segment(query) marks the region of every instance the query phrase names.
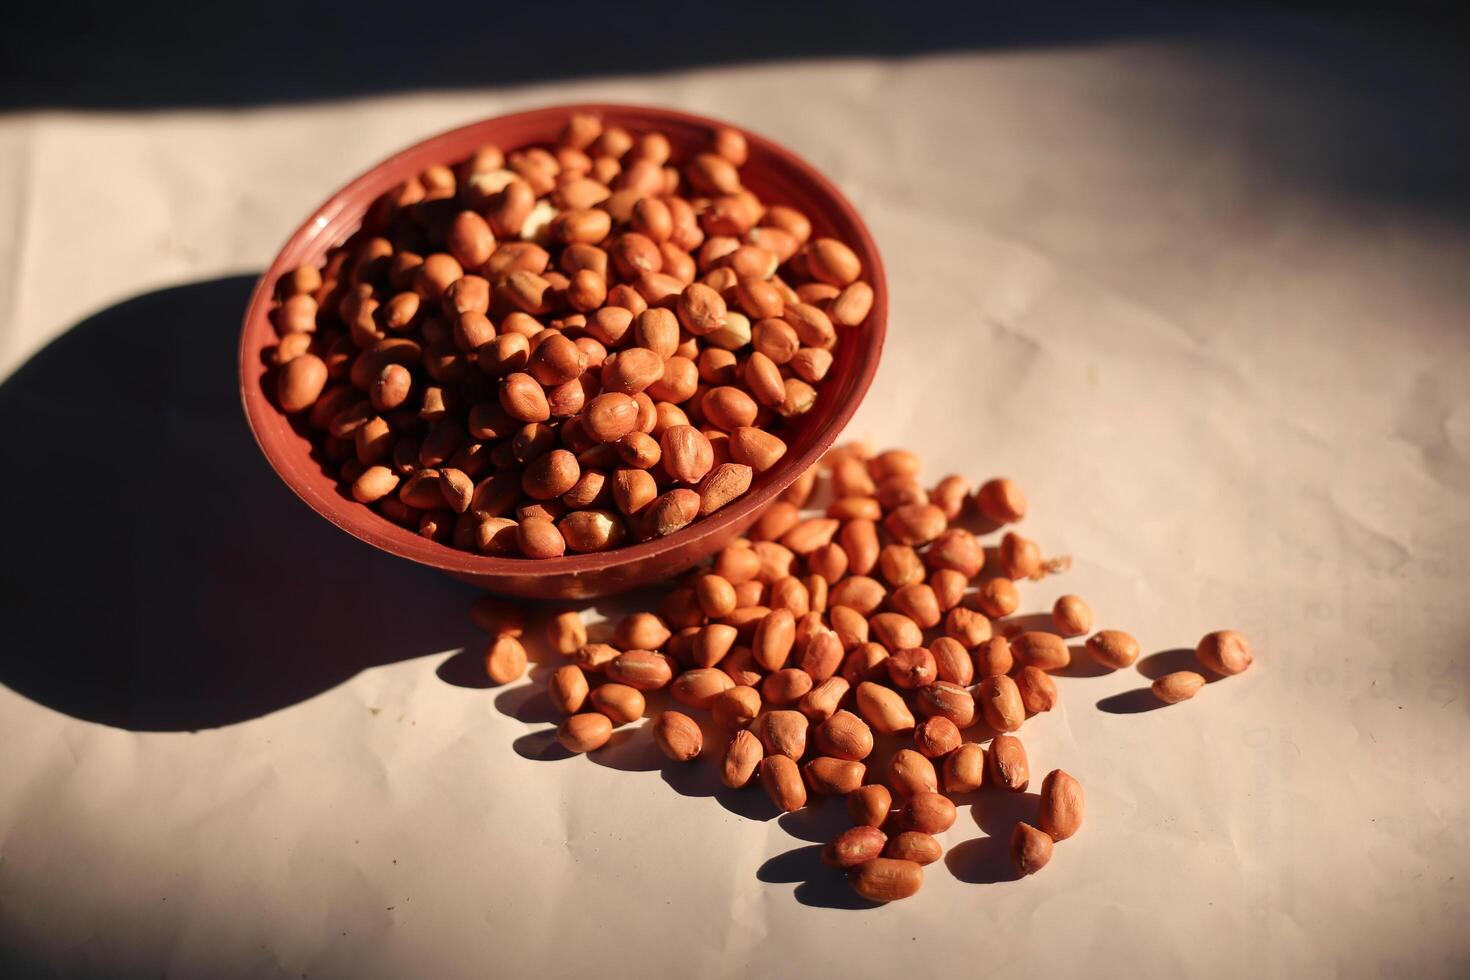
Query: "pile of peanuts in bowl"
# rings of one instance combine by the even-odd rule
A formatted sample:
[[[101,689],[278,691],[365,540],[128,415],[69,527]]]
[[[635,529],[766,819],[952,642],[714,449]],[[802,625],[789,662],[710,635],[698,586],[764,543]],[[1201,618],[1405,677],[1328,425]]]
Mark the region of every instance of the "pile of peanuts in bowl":
[[[707,150],[676,161],[666,135],[605,125],[596,114],[574,113],[552,147],[482,148],[463,162],[430,168],[377,200],[358,229],[319,265],[303,265],[279,277],[273,313],[276,405],[309,434],[324,465],[356,501],[436,542],[479,554],[537,559],[603,551],[672,534],[743,496],[787,451],[781,425],[813,409],[844,331],[864,323],[876,298],[857,254],[843,241],[814,235],[810,218],[791,206],[764,203],[740,182],[747,140],[728,126],[713,130]]]
[[[760,785],[778,810],[792,812],[827,797],[844,797],[853,824],[825,846],[822,862],[846,874],[853,890],[871,902],[887,902],[913,896],[944,849],[937,838],[957,821],[955,797],[975,793],[1025,793],[1032,768],[1018,732],[1029,719],[1057,707],[1060,694],[1051,674],[1072,664],[1069,639],[1085,637],[1085,656],[1110,671],[1132,667],[1140,655],[1140,643],[1126,631],[1093,628],[1093,611],[1078,595],[1056,600],[1048,629],[1020,619],[1020,583],[1068,570],[1068,558],[1046,558],[1038,544],[1010,527],[1026,517],[1027,501],[1015,481],[998,477],[975,487],[960,474],[922,484],[918,455],[902,449],[873,453],[860,443],[835,447],[765,510],[747,534],[680,579],[654,609],[590,626],[575,609],[555,613],[544,625],[550,649],[564,659],[546,682],[551,702],[564,717],[555,738],[569,753],[597,752],[613,741],[616,728],[653,717],[631,737],[649,737],[674,764],[710,758],[731,790]],[[1009,852],[1018,876],[1035,874],[1052,860],[1054,845],[1076,835],[1084,818],[1084,792],[1077,778],[1057,768],[1043,778],[1033,822],[1016,821]],[[486,595],[472,605],[472,619],[491,636],[484,664],[493,684],[511,684],[527,672],[526,607]],[[1249,642],[1232,630],[1205,635],[1195,650],[1201,668],[1219,678],[1239,674],[1254,661]],[[1198,671],[1180,670],[1154,679],[1150,690],[1163,705],[1192,699],[1207,682]],[[982,535],[1003,531],[988,562]],[[688,712],[708,713],[705,726]]]

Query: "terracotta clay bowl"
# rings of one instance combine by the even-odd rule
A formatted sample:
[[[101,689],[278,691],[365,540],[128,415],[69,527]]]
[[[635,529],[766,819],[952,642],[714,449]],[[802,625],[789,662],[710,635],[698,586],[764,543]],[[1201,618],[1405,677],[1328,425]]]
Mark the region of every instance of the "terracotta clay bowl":
[[[392,522],[350,498],[314,456],[310,442],[273,403],[263,351],[278,339],[268,318],[274,285],[281,274],[305,262],[320,263],[329,247],[351,235],[374,198],[432,164],[459,161],[484,144],[496,144],[506,150],[552,141],[571,112],[598,112],[606,122],[634,130],[657,129],[669,136],[677,159],[705,149],[718,120],[664,109],[619,105],[563,105],[487,119],[429,138],[385,160],[335,193],[295,231],[258,282],[244,319],[240,352],[240,384],[248,421],[267,460],[291,489],[328,521],[378,549],[437,569],[494,592],[534,598],[584,598],[614,593],[672,577],[696,564],[741,534],[770,502],[829,448],[861,402],[876,371],[886,329],[887,293],[882,262],[872,238],[853,207],[825,177],[786,148],[748,131],[749,159],[741,171],[743,182],[768,203],[794,205],[810,218],[816,236],[833,236],[853,247],[876,296],[869,318],[857,328],[842,328],[834,362],[812,411],[779,430],[790,449],[780,463],[758,477],[745,497],[667,537],[599,553],[540,560],[482,556],[438,544]]]

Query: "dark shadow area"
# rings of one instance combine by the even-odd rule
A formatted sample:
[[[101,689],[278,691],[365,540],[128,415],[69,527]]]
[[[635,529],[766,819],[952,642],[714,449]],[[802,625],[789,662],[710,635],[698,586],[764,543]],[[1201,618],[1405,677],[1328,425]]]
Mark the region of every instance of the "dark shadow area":
[[[1168,674],[1180,671],[1190,671],[1201,674],[1209,684],[1220,677],[1205,669],[1195,657],[1195,651],[1191,648],[1176,648],[1152,654],[1139,659],[1136,665],[1137,671],[1150,680],[1155,680]]]
[[[1056,634],[1055,623],[1050,613],[1019,613],[994,621],[995,631],[1009,640],[1025,632],[1042,632]]]
[[[279,480],[257,448],[244,419],[236,382],[238,325],[254,280],[241,276],[164,289],[129,300],[85,319],[35,355],[0,386],[0,445],[35,478],[5,480],[0,488],[6,561],[0,569],[0,614],[8,633],[0,652],[0,682],[49,708],[87,720],[135,730],[194,730],[244,721],[310,698],[373,666],[450,650],[483,651],[484,639],[467,619],[471,588],[360,543],[316,515]]]
[[[813,844],[792,849],[770,859],[758,869],[756,876],[759,881],[775,884],[797,883],[793,895],[799,903],[811,907],[858,910],[880,908],[882,903],[873,902],[856,893],[848,884],[845,872],[824,865],[821,861],[822,844]]]
[[[1023,821],[1035,825],[1040,795],[1034,792],[1016,793],[993,790],[982,790],[970,810],[971,816],[986,836],[961,842],[948,850],[943,859],[947,868],[961,881],[977,884],[989,884],[1017,880],[1022,877],[1010,859],[1010,838],[1016,824]]]
[[[1192,671],[1205,677],[1207,685],[1222,679],[1201,667],[1195,656],[1194,650],[1189,648],[1176,648],[1152,654],[1142,658],[1135,665],[1137,672],[1152,681],[1176,671]],[[1133,714],[1171,707],[1153,695],[1152,689],[1145,687],[1110,696],[1099,700],[1096,705],[1101,711],[1117,714]]]
[[[688,709],[671,700],[666,691],[647,692],[644,718],[631,724],[617,727],[606,745],[585,755],[587,763],[627,772],[658,772],[663,782],[680,795],[693,798],[710,798],[732,814],[755,821],[768,821],[780,815],[758,782],[736,790],[722,784],[721,763],[730,733],[720,730],[706,713]],[[540,640],[539,620],[534,620],[524,639],[530,659],[529,683],[508,687],[494,698],[499,712],[526,724],[547,726],[517,738],[512,749],[525,758],[538,761],[557,761],[574,756],[556,742],[556,727],[564,717],[556,710],[547,691],[548,676],[563,662]],[[705,740],[701,756],[689,762],[676,762],[663,755],[652,735],[653,719],[668,707],[683,711],[698,720]],[[467,667],[455,669],[454,674],[471,672]],[[468,652],[445,662],[468,658]],[[439,675],[447,680],[443,666]],[[593,710],[589,704],[583,710]]]
[[[22,5],[10,12],[0,42],[0,108],[73,107],[125,109],[182,106],[228,106],[316,100],[403,91],[501,86],[578,77],[595,77],[736,63],[830,56],[896,56],[967,49],[1064,45],[1185,32],[1199,28],[1199,16],[1170,5],[1131,3],[1106,8],[1074,1],[1042,9],[1017,2],[954,5],[933,0],[899,6],[876,0],[853,0],[837,15],[827,6],[757,2],[737,9],[664,2],[639,5],[636,30],[630,28],[630,12],[621,5],[567,0],[553,14],[534,4],[474,4],[455,7],[452,29],[405,28],[403,7],[370,0],[346,11],[340,5],[313,0],[287,5],[258,5],[246,11],[219,5],[179,5],[147,0],[134,4]]]
[[[1113,669],[1099,663],[1088,654],[1085,643],[1075,642],[1068,645],[1072,660],[1067,666],[1051,672],[1054,676],[1079,678],[1098,677],[1113,673]]]
[[[807,806],[794,812],[782,814],[776,822],[794,838],[820,844],[829,842],[854,825],[844,798],[829,798],[811,795]]]
[[[1153,695],[1150,688],[1141,688],[1102,698],[1095,704],[1100,711],[1116,714],[1135,714],[1154,710],[1168,706]]]

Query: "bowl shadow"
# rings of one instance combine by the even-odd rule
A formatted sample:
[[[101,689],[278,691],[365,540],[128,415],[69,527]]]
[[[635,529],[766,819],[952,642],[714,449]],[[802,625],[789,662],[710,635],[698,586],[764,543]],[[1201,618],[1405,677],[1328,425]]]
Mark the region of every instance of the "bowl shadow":
[[[0,571],[0,614],[7,626],[7,642],[0,646],[0,682],[42,705],[77,718],[130,730],[175,731],[206,729],[249,720],[310,698],[367,668],[444,651],[484,647],[465,611],[475,591],[439,574],[374,550],[322,520],[290,492],[263,459],[242,415],[237,382],[239,321],[255,278],[234,276],[148,292],[85,318],[31,357],[0,385],[0,440],[10,457],[51,478],[2,481],[0,496],[8,561]],[[110,474],[104,487],[78,470],[78,450],[85,452],[86,474]]]

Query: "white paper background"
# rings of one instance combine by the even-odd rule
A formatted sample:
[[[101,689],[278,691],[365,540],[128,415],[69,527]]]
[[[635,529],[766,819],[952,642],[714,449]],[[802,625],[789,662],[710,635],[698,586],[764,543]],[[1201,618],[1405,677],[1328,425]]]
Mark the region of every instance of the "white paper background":
[[[7,453],[5,619],[17,638],[0,663],[0,949],[8,973],[22,976],[934,975],[1461,976],[1468,972],[1467,616],[1462,602],[1470,562],[1470,255],[1463,203],[1464,159],[1444,160],[1431,127],[1359,131],[1290,61],[1148,44],[919,58],[894,63],[814,62],[473,93],[437,93],[255,111],[17,114],[0,120],[0,373],[7,387],[5,431],[41,448]],[[1250,635],[1258,667],[1174,709],[1116,714],[1097,706],[1148,683],[1136,672],[1061,679],[1062,708],[1025,726],[1037,773],[1063,767],[1088,792],[1088,823],[1041,875],[1021,882],[964,881],[935,864],[918,899],[879,909],[827,908],[845,894],[825,876],[806,883],[834,810],[771,820],[758,793],[724,804],[689,772],[666,773],[629,744],[601,762],[527,759],[546,743],[531,693],[462,688],[468,591],[359,546],[309,514],[252,455],[235,403],[229,347],[253,275],[303,215],[338,184],[407,142],[515,107],[585,99],[658,103],[722,116],[788,144],[834,177],[867,219],[889,264],[891,344],[851,432],[926,454],[932,475],[1010,473],[1034,505],[1025,527],[1050,553],[1073,553],[1069,575],[1024,590],[1027,611],[1044,611],[1062,590],[1084,594],[1106,625],[1132,630],[1149,652],[1188,647],[1206,630],[1229,626]],[[945,837],[961,877],[982,878],[988,846],[968,811]],[[146,353],[116,370],[105,395],[66,380],[134,342]],[[21,368],[50,341],[84,320],[94,325],[44,371]],[[1372,102],[1388,82],[1368,69],[1348,100]],[[116,460],[89,481],[89,458]]]

